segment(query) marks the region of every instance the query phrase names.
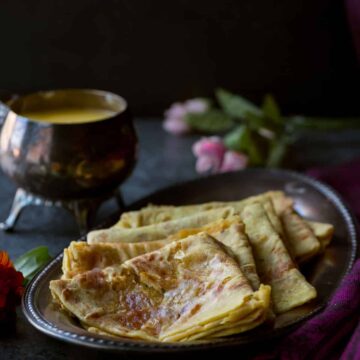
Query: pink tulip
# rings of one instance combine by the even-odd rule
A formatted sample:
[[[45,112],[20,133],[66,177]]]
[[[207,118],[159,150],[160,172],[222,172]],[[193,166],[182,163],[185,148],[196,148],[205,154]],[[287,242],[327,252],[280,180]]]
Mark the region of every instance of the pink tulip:
[[[207,102],[201,99],[190,99],[183,103],[175,103],[171,105],[169,109],[164,112],[165,117],[163,125],[164,130],[165,130],[172,134],[177,135],[181,135],[190,132],[191,129],[186,122],[185,118],[188,113],[198,113],[205,112],[208,108]]]
[[[248,163],[248,158],[245,154],[228,150],[225,154],[222,163],[221,167],[220,172],[229,172],[243,169],[247,167]]]
[[[165,130],[170,133],[176,135],[182,135],[187,133],[191,130],[190,129],[187,123],[181,119],[177,118],[168,118],[164,120],[163,125],[164,130]]]
[[[196,162],[195,168],[198,173],[205,173],[212,170],[213,170],[214,173],[214,169],[219,167],[219,165],[216,160],[215,161],[212,157],[204,156],[203,157],[199,157]]]
[[[214,136],[210,137],[204,137],[197,141],[193,146],[193,151],[194,155],[198,157],[203,156],[212,156],[221,159],[226,151],[226,148],[221,138],[217,136]]]
[[[212,136],[214,137],[205,137],[194,143],[193,148],[193,154],[197,157],[196,170],[200,173],[211,171],[213,173],[220,171],[222,160],[226,151],[226,147],[224,145],[220,137]]]
[[[196,171],[199,173],[205,173],[207,172],[216,173],[234,171],[242,169],[246,167],[248,163],[248,157],[244,154],[227,149],[219,137],[214,136],[212,137],[202,138],[194,144],[192,149],[194,154],[197,158],[196,165]]]
[[[184,105],[183,105],[180,103],[175,103],[171,105],[169,109],[165,111],[164,116],[165,114],[165,118],[176,118],[181,119],[186,115],[187,111],[187,110]]]
[[[187,100],[184,104],[184,108],[185,107],[188,113],[200,113],[204,112],[208,110],[208,103],[205,101],[201,99],[189,99],[191,100]]]

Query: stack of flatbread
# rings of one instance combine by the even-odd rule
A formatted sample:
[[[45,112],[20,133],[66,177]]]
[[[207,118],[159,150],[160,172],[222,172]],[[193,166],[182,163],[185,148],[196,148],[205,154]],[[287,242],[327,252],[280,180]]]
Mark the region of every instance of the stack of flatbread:
[[[267,320],[310,301],[316,297],[316,290],[299,271],[299,264],[322,252],[331,240],[334,230],[332,225],[304,220],[294,211],[293,200],[280,191],[272,191],[236,202],[214,202],[198,205],[178,206],[158,206],[150,205],[140,210],[124,213],[116,224],[110,228],[89,232],[86,242],[73,242],[64,251],[62,279],[51,281],[50,288],[55,302],[81,322],[87,330],[100,334],[166,342],[180,342],[219,337],[240,333],[252,329]]]

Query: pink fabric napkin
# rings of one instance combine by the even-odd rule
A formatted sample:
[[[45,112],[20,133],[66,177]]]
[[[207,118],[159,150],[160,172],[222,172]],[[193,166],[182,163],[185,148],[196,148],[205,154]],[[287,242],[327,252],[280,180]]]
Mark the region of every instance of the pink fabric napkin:
[[[360,259],[355,264],[351,273],[345,278],[340,287],[326,307],[324,311],[307,322],[302,326],[281,341],[276,348],[257,356],[255,360],[285,359],[288,360],[302,360],[309,359],[313,360],[352,359],[360,359],[360,326],[359,322],[360,310]]]
[[[360,258],[354,265],[352,270],[346,277],[324,310],[278,343],[276,347],[260,354],[255,358],[259,360],[279,359],[294,360],[310,359],[321,360],[339,359],[343,360],[360,359]],[[353,209],[360,220],[360,160],[334,167],[310,169],[307,173],[328,184],[338,191]]]

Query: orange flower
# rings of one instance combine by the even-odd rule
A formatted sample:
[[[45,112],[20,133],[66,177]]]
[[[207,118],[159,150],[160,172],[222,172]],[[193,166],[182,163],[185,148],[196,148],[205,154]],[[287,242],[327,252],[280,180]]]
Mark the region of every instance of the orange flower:
[[[0,251],[0,266],[9,267],[13,267],[13,265],[6,251]]]
[[[6,252],[0,250],[0,323],[13,319],[15,312],[16,307],[20,304],[21,299],[24,289],[23,284],[24,278],[21,272],[16,271]]]

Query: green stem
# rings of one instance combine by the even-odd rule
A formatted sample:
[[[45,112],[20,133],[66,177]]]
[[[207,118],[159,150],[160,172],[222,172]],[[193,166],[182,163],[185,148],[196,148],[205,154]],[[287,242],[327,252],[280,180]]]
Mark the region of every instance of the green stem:
[[[331,119],[329,118],[294,116],[287,119],[288,123],[292,128],[294,130],[308,129],[315,130],[343,130],[360,129],[360,118],[335,118]]]

